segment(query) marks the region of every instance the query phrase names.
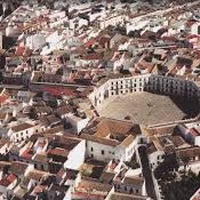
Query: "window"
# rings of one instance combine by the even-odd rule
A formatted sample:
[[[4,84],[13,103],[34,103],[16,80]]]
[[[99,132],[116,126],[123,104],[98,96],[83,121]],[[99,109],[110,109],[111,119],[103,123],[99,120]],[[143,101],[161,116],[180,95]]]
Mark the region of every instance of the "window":
[[[131,195],[133,193],[133,189],[131,188],[129,192]]]
[[[200,34],[200,26],[198,26],[198,33],[196,34]]]
[[[104,155],[104,150],[101,150],[101,154]]]
[[[91,147],[91,151],[93,152],[93,147]]]

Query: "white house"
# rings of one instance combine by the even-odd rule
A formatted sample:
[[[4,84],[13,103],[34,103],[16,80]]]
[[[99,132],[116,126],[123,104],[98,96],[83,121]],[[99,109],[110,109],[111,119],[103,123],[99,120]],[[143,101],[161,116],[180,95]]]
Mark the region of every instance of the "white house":
[[[6,197],[8,196],[9,192],[9,191],[13,190],[17,183],[17,176],[13,174],[9,174],[7,175],[0,180],[0,193],[4,195]]]
[[[158,165],[164,161],[164,156],[165,152],[157,149],[154,150],[156,151],[149,152],[149,159],[151,166],[152,169],[154,169],[158,166],[160,166]],[[153,143],[152,145],[154,145]]]
[[[66,121],[70,123],[72,127],[73,132],[77,134],[78,134],[82,131],[81,130],[85,128],[88,123],[90,119],[88,118],[82,118],[78,116],[76,116],[72,113],[68,113],[66,117]]]
[[[9,130],[7,134],[11,141],[17,143],[22,141],[28,138],[30,138],[30,137],[35,131],[39,130],[39,126],[35,126],[31,124],[24,122],[26,123],[22,123],[17,125],[12,126]]]
[[[146,20],[140,20],[136,18],[136,19],[131,20],[131,22],[126,24],[127,35],[130,31],[134,31],[137,30],[142,29],[147,26],[150,22],[150,19]]]
[[[5,35],[9,37],[16,37],[17,38],[20,34],[20,30],[18,26],[14,23],[9,23],[5,30]]]
[[[128,122],[104,118],[106,119],[98,119],[101,121],[93,122],[98,124],[87,128],[83,130],[83,134],[80,136],[85,139],[86,139],[86,155],[96,160],[105,161],[109,161],[113,159],[117,161],[129,161],[134,153],[135,151],[135,146],[137,145],[136,132],[139,132],[134,129],[134,124],[130,122]]]
[[[38,49],[43,47],[46,43],[45,35],[41,33],[36,33],[36,34],[28,36],[26,39],[26,46],[29,47],[29,48],[35,50],[33,49]]]
[[[63,38],[63,35],[58,33],[58,31],[56,31],[46,37],[46,41],[47,45],[43,47],[41,53],[39,54],[43,55],[47,55],[52,52],[52,51],[61,48],[59,47],[63,45],[60,44],[60,42]]]
[[[70,151],[68,155],[68,159],[67,160],[63,165],[65,169],[69,169],[78,170],[79,167],[84,163],[85,157],[85,140],[80,140],[78,144],[72,149]],[[69,139],[70,141],[70,138]]]
[[[196,34],[200,35],[200,22],[197,22],[193,24],[191,28],[191,32],[192,34]]]
[[[80,46],[84,44],[82,40],[77,37],[72,37],[68,39],[67,44],[69,47],[75,47]]]
[[[110,25],[112,26],[116,26],[121,24],[128,18],[124,15],[114,15],[116,16],[101,17],[103,18],[98,20],[96,26],[97,24],[97,27],[103,30],[104,29]]]

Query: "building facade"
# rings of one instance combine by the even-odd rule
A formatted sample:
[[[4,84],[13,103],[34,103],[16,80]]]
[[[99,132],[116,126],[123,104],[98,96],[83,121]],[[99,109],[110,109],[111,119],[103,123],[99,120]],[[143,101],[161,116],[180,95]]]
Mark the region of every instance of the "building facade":
[[[138,92],[145,92],[143,91],[151,92],[164,95],[185,97],[186,99],[197,98],[199,93],[198,87],[196,85],[193,81],[189,81],[182,79],[172,77],[168,77],[159,75],[144,74],[146,75],[141,75],[130,77],[114,79],[109,80],[99,87],[94,89],[94,90],[89,96],[89,98],[94,106],[97,107],[101,105],[105,102],[106,99],[120,95],[128,94]]]

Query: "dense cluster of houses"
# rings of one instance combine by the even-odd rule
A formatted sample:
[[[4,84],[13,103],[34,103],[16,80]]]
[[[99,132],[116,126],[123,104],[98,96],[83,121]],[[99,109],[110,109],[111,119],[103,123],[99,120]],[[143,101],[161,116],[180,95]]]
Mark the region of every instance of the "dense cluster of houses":
[[[176,122],[172,121],[167,123],[147,126],[133,122],[128,118],[122,120],[104,117],[99,114],[98,108],[111,98],[133,93],[150,92],[200,102],[200,14],[200,1],[188,2],[181,5],[163,4],[163,10],[144,1],[140,1],[133,3],[123,3],[116,1],[77,2],[59,1],[34,1],[22,1],[21,5],[7,16],[2,15],[0,26],[0,199],[19,200],[77,200],[81,199],[100,200],[124,200],[163,199],[162,191],[154,172],[161,173],[169,166],[159,167],[169,158],[176,159],[179,165],[177,171],[187,169],[199,174],[200,148],[200,123],[198,114]],[[195,200],[195,195],[199,195],[198,191],[190,198]],[[5,11],[12,3],[4,6]]]

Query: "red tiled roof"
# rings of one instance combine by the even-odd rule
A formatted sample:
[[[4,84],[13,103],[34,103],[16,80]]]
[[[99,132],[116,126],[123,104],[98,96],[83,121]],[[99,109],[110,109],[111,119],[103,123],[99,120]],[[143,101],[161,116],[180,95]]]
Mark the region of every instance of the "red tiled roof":
[[[28,159],[32,159],[31,158],[33,155],[32,150],[33,149],[29,148],[27,149],[22,153],[21,157]]]
[[[0,185],[7,187],[9,185],[17,178],[14,174],[11,174],[7,176],[8,177],[1,180],[0,181]]]
[[[192,25],[196,23],[196,21],[188,20],[185,25],[190,28]]]
[[[99,60],[103,58],[104,57],[100,54],[94,53],[86,55],[82,58],[85,60]]]
[[[16,125],[12,127],[11,126],[12,131],[16,132],[25,130],[33,127],[33,125],[28,123],[24,123]]]
[[[90,194],[92,193],[88,194],[88,192],[82,193],[84,192],[77,192],[77,191],[73,193],[74,196],[78,196],[86,199],[93,198],[100,200],[104,200],[105,199],[105,195],[95,194]]]
[[[69,153],[66,149],[59,148],[56,148],[48,150],[48,154],[53,155],[62,156],[63,157],[67,157]]]
[[[162,40],[174,42],[178,41],[177,40],[177,38],[172,36],[166,36],[162,37]]]
[[[92,39],[90,40],[87,42],[86,42],[85,46],[88,48],[92,46],[96,43],[96,39]]]
[[[195,136],[199,136],[200,134],[195,128],[191,128],[190,131],[191,134],[195,137]]]
[[[8,98],[8,96],[4,95],[0,95],[0,104],[6,103],[5,102]]]
[[[111,38],[108,36],[101,36],[98,40],[99,44],[103,45],[108,42],[109,42]]]
[[[56,87],[46,86],[44,89],[44,91],[48,92],[53,95],[56,96],[60,96],[62,95],[75,97],[79,95],[78,94],[74,88],[70,88]]]
[[[109,168],[112,170],[114,170],[116,168],[117,164],[118,163],[112,163]]]
[[[25,49],[25,47],[17,47],[16,50],[15,54],[18,56],[23,56]]]
[[[10,183],[11,182],[6,179],[2,179],[1,181],[0,179],[0,185],[7,187]]]
[[[17,177],[13,174],[10,174],[7,178],[7,179],[10,183],[14,181]]]
[[[32,193],[34,194],[38,194],[41,193],[46,190],[47,186],[42,185],[38,185],[40,186],[37,186],[34,188]]]
[[[189,39],[200,38],[200,35],[195,34],[191,34],[187,36],[188,41]]]

